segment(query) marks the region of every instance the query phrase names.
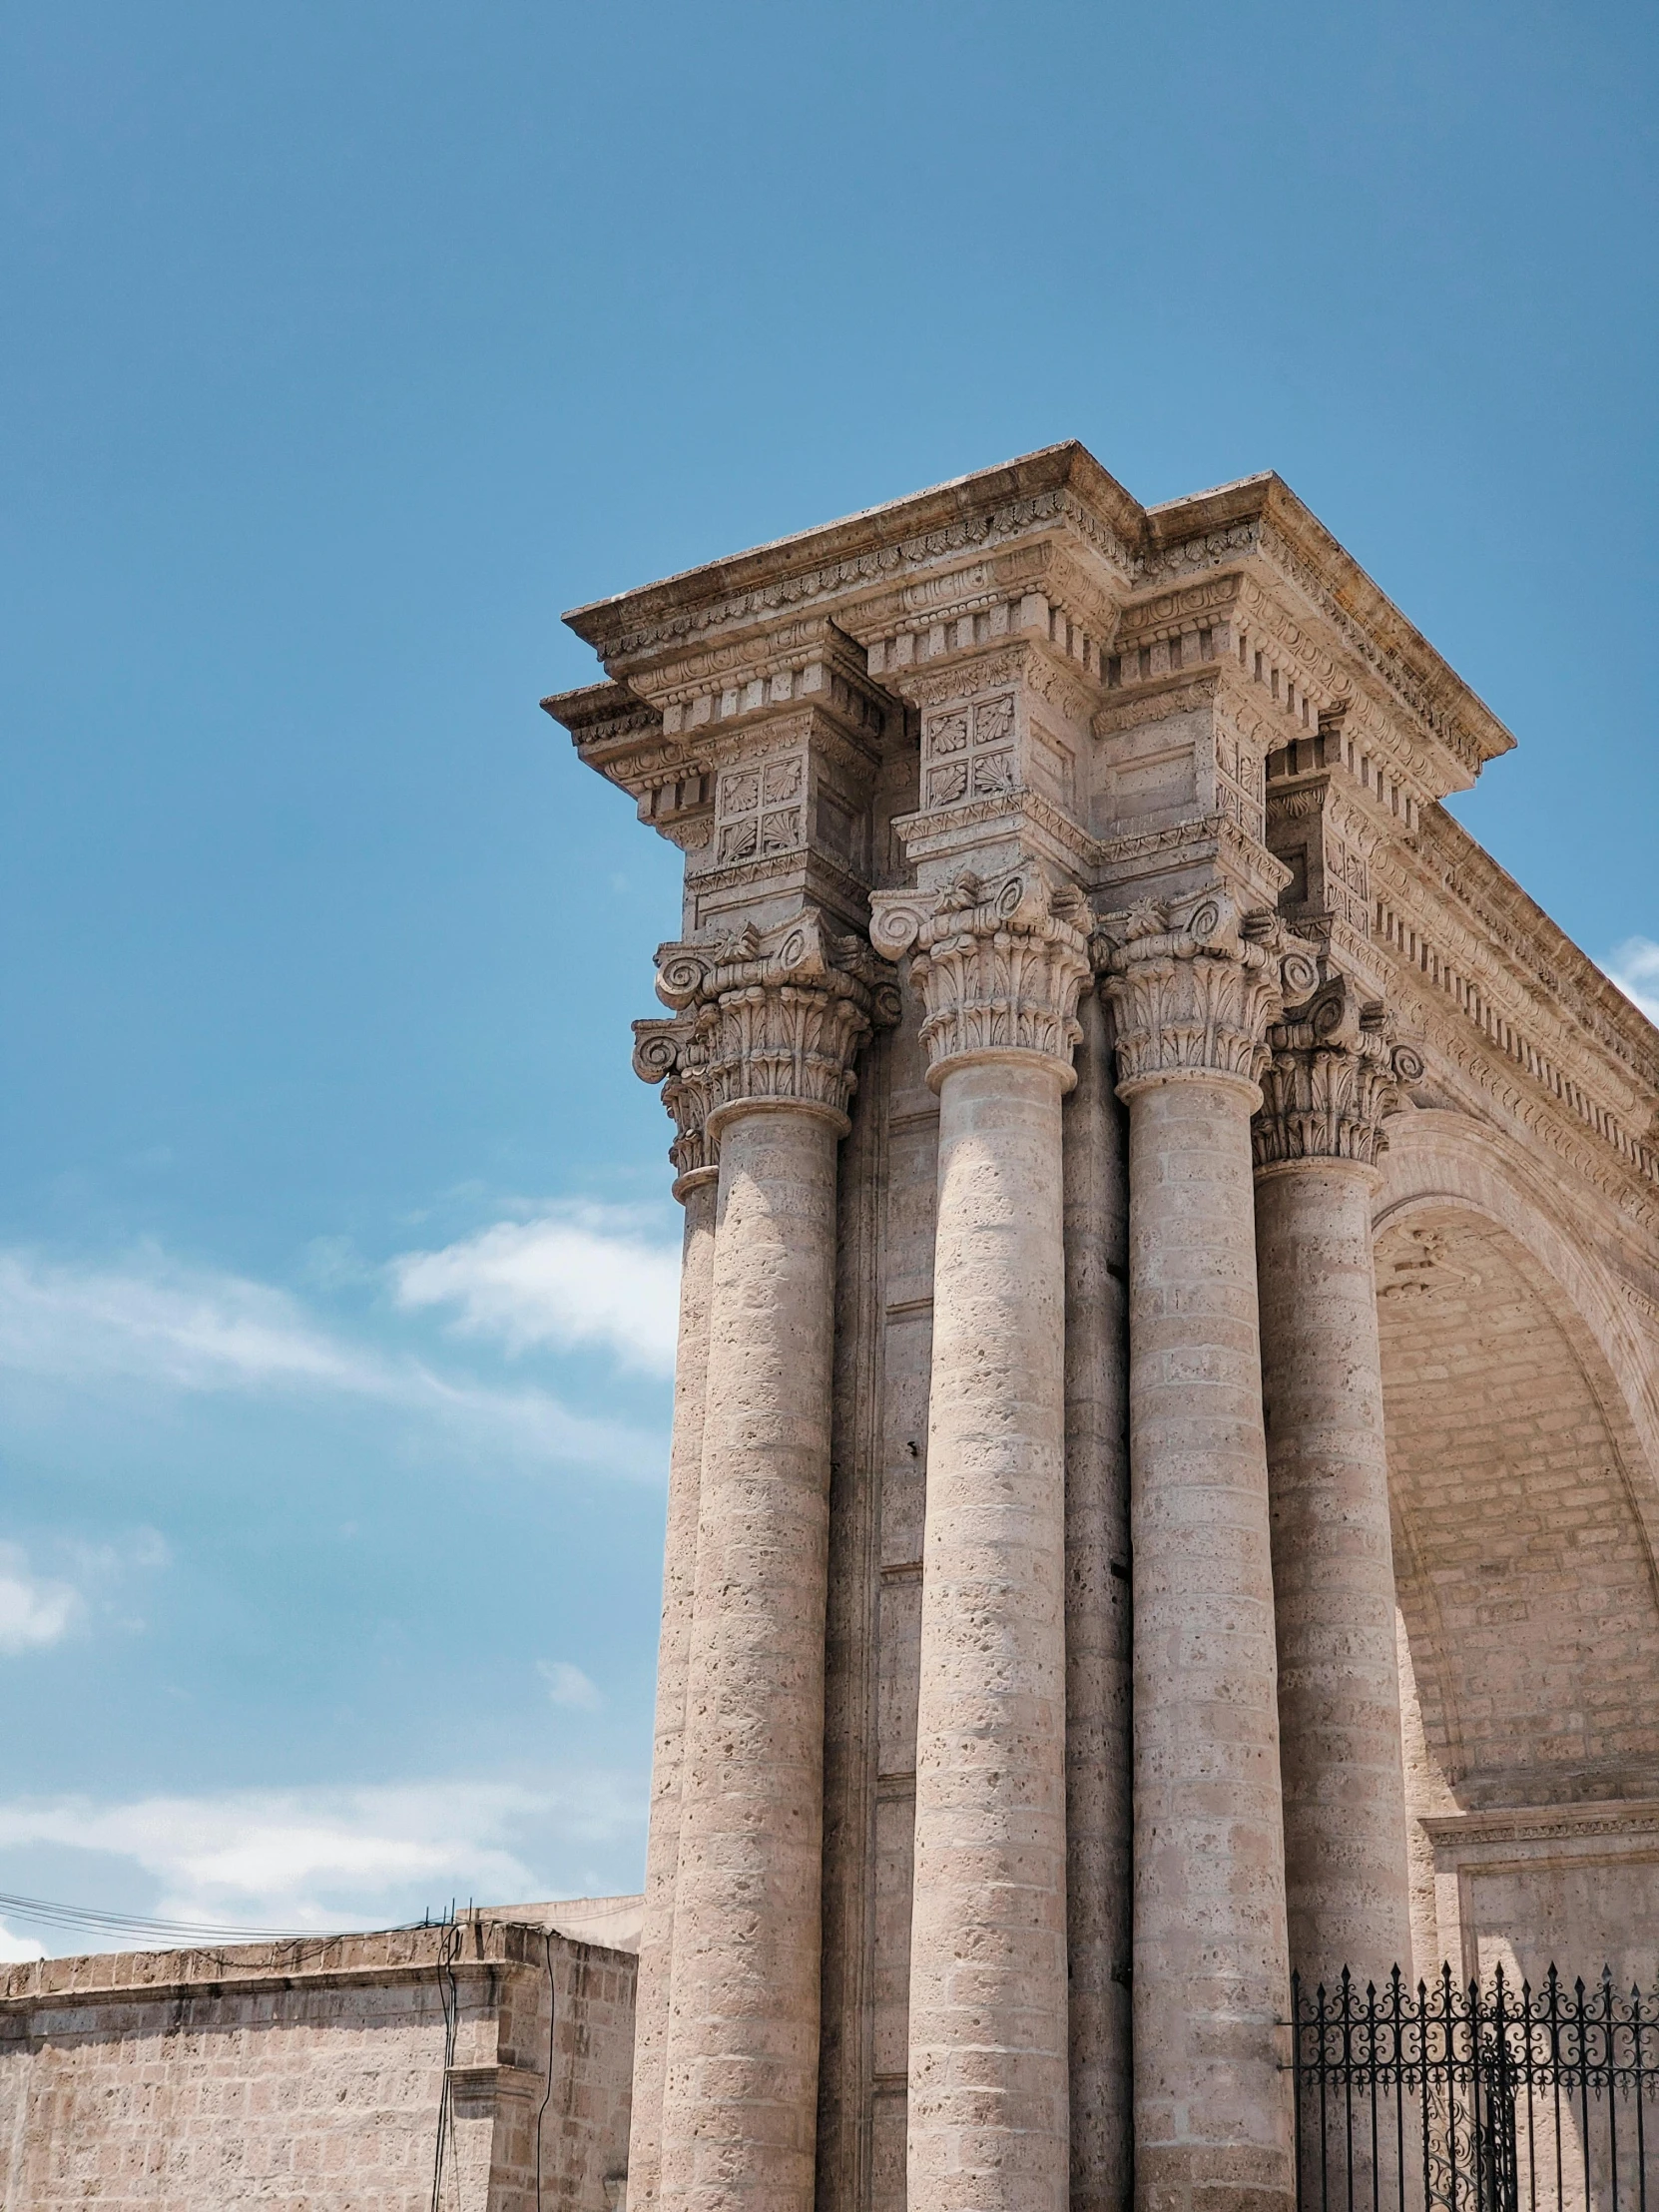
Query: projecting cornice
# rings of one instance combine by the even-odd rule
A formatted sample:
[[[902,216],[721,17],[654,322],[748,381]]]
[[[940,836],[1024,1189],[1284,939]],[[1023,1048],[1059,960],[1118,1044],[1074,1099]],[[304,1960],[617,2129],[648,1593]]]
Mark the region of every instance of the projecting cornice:
[[[952,555],[967,556],[1067,521],[1128,587],[1141,540],[1145,510],[1074,440],[572,611],[563,619],[618,674],[625,664],[683,647],[707,634],[764,625],[784,612],[851,597],[948,564]]]
[[[1471,782],[1486,762],[1512,749],[1515,739],[1277,473],[1268,472],[1147,509],[1136,577],[1141,589],[1165,589],[1205,570],[1236,566],[1254,556],[1260,572],[1277,573],[1339,637],[1396,708],[1402,708],[1443,746],[1464,772],[1433,797]]]
[[[1471,783],[1485,762],[1513,746],[1507,731],[1278,476],[1269,473],[1147,510],[1073,441],[578,609],[564,618],[599,654],[611,675],[667,707],[668,735],[690,736],[697,693],[730,700],[810,652],[790,634],[830,618],[869,659],[869,677],[999,635],[1011,623],[1028,631],[1041,600],[1051,643],[1096,681],[1117,649],[1112,681],[1132,695],[1140,678],[1165,676],[1186,632],[1188,654],[1228,651],[1291,717],[1346,711],[1414,807]]]

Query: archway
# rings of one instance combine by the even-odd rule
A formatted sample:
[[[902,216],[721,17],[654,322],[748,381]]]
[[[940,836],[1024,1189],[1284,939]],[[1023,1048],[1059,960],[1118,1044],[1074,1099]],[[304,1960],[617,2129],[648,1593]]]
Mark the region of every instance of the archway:
[[[1652,1382],[1609,1275],[1517,1149],[1459,1116],[1436,1112],[1400,1117],[1378,1215],[1377,1263],[1397,1587],[1404,1634],[1408,1786],[1414,1819],[1414,1936],[1419,1969],[1442,1956],[1465,1974],[1502,1963],[1536,1980],[1553,1957],[1567,1971],[1651,1980],[1659,1966],[1659,1582],[1652,1534],[1659,1491]]]

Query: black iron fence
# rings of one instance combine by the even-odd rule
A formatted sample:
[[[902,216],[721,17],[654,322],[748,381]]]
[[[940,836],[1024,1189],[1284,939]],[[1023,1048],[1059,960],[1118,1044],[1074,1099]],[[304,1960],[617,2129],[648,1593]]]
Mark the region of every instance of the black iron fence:
[[[1564,1986],[1553,1965],[1539,1989],[1506,1980],[1500,1968],[1486,1985],[1455,1982],[1448,1965],[1436,1982],[1407,1987],[1396,1968],[1385,1987],[1358,1989],[1346,1969],[1334,1990],[1322,1984],[1311,1994],[1293,1976],[1298,2212],[1659,2212],[1659,1990],[1619,1992],[1606,1972],[1593,1984]]]

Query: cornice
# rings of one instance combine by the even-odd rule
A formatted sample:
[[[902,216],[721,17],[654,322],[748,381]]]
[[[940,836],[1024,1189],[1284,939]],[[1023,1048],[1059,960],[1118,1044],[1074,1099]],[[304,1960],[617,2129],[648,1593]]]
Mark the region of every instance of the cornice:
[[[1478,918],[1483,931],[1496,939],[1578,1027],[1585,1029],[1595,1047],[1619,1060],[1635,1083],[1659,1106],[1659,1031],[1453,817],[1438,807],[1424,817],[1417,852],[1443,889]]]
[[[736,624],[766,620],[780,612],[888,585],[958,554],[983,551],[1045,526],[1068,526],[1127,583],[1140,528],[1141,508],[1078,442],[1068,442],[578,609],[563,618],[609,665]]]
[[[1216,568],[1256,568],[1273,584],[1292,587],[1394,716],[1415,727],[1419,747],[1446,755],[1454,774],[1437,780],[1447,790],[1511,747],[1513,738],[1277,475],[1266,475],[1145,510],[1074,440],[573,611],[565,619],[621,678],[662,654],[715,650],[820,610],[868,641],[891,615],[910,628],[933,608],[978,600],[982,612],[1016,577],[997,574],[998,556],[1021,540],[1050,540],[1052,596],[1103,646],[1110,638],[1112,611],[1128,601],[1131,620],[1156,623],[1159,602],[1204,588]],[[1301,631],[1295,615],[1281,604],[1279,621]]]
[[[1511,734],[1276,473],[1268,472],[1148,509],[1136,583],[1143,588],[1163,588],[1201,571],[1254,555],[1292,582],[1395,700],[1459,760],[1471,781],[1484,763],[1513,748]]]
[[[1659,1799],[1619,1801],[1590,1801],[1577,1804],[1477,1811],[1421,1817],[1422,1828],[1436,1846],[1481,1845],[1495,1846],[1560,1841],[1589,1841],[1612,1837],[1648,1842],[1659,1837]]]
[[[1659,1175],[1619,1148],[1596,1124],[1529,1071],[1525,1030],[1485,1005],[1497,1035],[1451,996],[1448,987],[1413,960],[1401,960],[1393,943],[1376,936],[1371,945],[1387,963],[1388,999],[1428,1058],[1434,1083],[1472,1117],[1504,1128],[1535,1152],[1541,1146],[1585,1188],[1598,1192],[1624,1220],[1649,1237],[1659,1226]]]
[[[1431,830],[1420,839],[1385,847],[1374,860],[1374,942],[1397,979],[1419,995],[1435,1045],[1471,1073],[1485,1090],[1630,1216],[1646,1226],[1659,1221],[1659,1147],[1651,1135],[1659,1082],[1639,1062],[1641,1045],[1654,1035],[1637,1009],[1604,1001],[1615,990],[1466,833],[1436,809]],[[1587,998],[1611,1016],[1609,1037],[1576,1010]]]

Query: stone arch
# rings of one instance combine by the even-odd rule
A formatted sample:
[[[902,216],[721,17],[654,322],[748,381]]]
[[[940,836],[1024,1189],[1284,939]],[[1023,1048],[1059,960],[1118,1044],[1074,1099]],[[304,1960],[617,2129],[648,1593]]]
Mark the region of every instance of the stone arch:
[[[1610,1275],[1571,1227],[1559,1200],[1516,1146],[1460,1116],[1434,1109],[1396,1120],[1376,1216],[1379,1288],[1398,1587],[1428,1746],[1458,1804],[1469,1810],[1659,1793],[1659,1430],[1653,1376]]]
[[[1593,1975],[1604,1961],[1647,1982],[1659,1961],[1659,1389],[1630,1305],[1561,1191],[1513,1141],[1454,1113],[1425,1109],[1394,1121],[1375,1223],[1410,1812],[1413,1947],[1420,1972],[1449,1956],[1466,1973],[1498,1964],[1537,1977],[1552,1959]]]

